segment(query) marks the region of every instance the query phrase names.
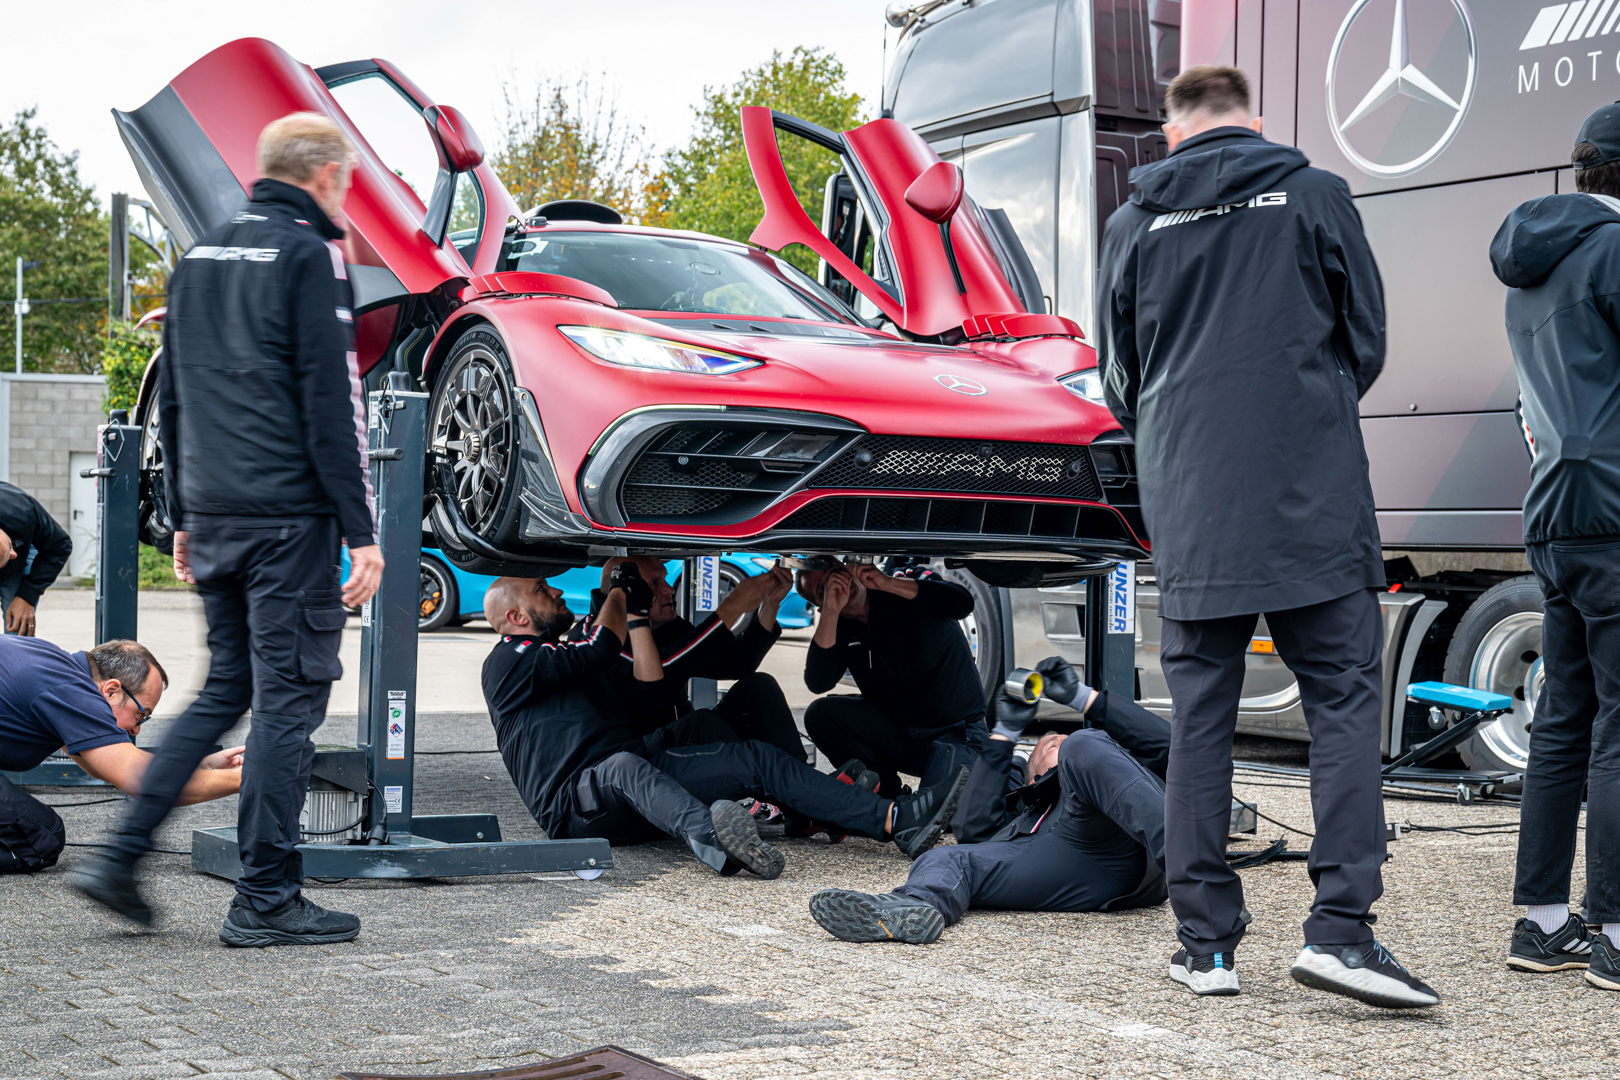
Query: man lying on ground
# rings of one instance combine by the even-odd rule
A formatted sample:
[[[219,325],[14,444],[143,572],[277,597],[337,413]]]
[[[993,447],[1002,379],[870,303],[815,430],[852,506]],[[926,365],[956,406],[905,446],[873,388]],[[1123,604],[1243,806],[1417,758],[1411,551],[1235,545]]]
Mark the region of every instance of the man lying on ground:
[[[158,705],[168,678],[148,649],[130,640],[111,640],[85,652],[70,654],[51,642],[35,638],[0,636],[0,770],[20,772],[36,767],[61,748],[89,774],[135,796],[153,755],[134,746],[134,737]],[[0,874],[34,872],[55,864],[65,845],[65,828],[59,814],[0,775]],[[240,788],[243,747],[238,746],[206,756],[180,793],[182,806],[236,794]]]
[[[676,614],[674,590],[668,582],[664,563],[648,555],[610,558],[603,568],[600,596],[608,593],[613,572],[622,564],[631,563],[654,592],[649,615],[653,637],[661,660],[667,697],[654,699],[654,715],[632,718],[650,730],[689,717],[685,730],[701,733],[700,742],[756,739],[770,744],[799,761],[807,760],[803,744],[783,691],[772,676],[756,670],[782,633],[777,621],[778,607],[792,585],[791,573],[781,567],[739,582],[708,617],[696,626]],[[713,709],[695,710],[686,690],[691,678],[736,680]],[[584,624],[574,634],[590,630]],[[620,654],[630,660],[628,647]]]
[[[482,686],[505,765],[536,820],[552,838],[601,837],[623,845],[671,837],[684,840],[701,861],[724,875],[745,868],[764,879],[779,876],[785,863],[780,852],[760,839],[753,818],[735,801],[746,797],[767,802],[868,837],[891,841],[912,858],[934,845],[949,821],[968,777],[964,767],[934,787],[890,801],[821,773],[768,744],[754,740],[653,748],[632,723],[614,678],[625,664],[620,649],[630,643],[634,678],[645,693],[662,694],[663,673],[648,617],[653,590],[637,578],[608,592],[590,636],[578,641],[563,640],[574,620],[559,591],[540,579],[504,577],[491,584],[485,599],[485,617],[502,637],[483,666]]]
[[[914,862],[907,882],[889,894],[875,895],[839,889],[818,891],[809,902],[812,916],[826,931],[848,942],[893,941],[928,945],[972,908],[1029,911],[1110,911],[1161,904],[1168,895],[1164,872],[1164,797],[1162,781],[1170,740],[1170,725],[1129,700],[1083,686],[1067,662],[1055,656],[1039,665],[1052,700],[1077,707],[1093,726],[1067,735],[1048,733],[1037,742],[1026,768],[1018,768],[1012,749],[1038,707],[998,695],[997,723],[964,791],[956,846],[936,848]]]
[[[812,693],[823,694],[833,689],[846,672],[852,675],[861,694],[825,696],[812,702],[805,713],[805,729],[819,750],[833,763],[859,758],[881,776],[880,793],[891,797],[901,791],[899,772],[920,776],[923,787],[936,783],[960,766],[971,765],[985,739],[983,687],[960,622],[974,611],[969,591],[922,566],[909,567],[891,576],[868,564],[847,564],[830,570],[800,572],[797,587],[802,596],[819,610],[815,635],[806,657],[805,684]]]

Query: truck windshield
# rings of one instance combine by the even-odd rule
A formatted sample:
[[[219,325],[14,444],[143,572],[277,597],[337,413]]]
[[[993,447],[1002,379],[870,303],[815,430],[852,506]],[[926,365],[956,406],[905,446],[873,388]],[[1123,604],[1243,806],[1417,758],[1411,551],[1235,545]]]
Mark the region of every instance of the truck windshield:
[[[804,275],[765,254],[738,247],[679,238],[612,232],[531,232],[512,243],[503,270],[534,271],[580,279],[607,290],[626,309],[859,323],[858,319],[832,295]]]

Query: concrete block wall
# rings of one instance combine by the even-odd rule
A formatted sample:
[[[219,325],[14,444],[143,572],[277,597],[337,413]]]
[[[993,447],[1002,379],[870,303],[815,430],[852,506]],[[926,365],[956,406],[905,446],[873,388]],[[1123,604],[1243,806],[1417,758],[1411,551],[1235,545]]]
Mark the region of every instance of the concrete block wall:
[[[6,480],[31,494],[71,533],[70,509],[71,453],[96,452],[97,446],[96,428],[106,422],[103,410],[104,382],[101,376],[0,373],[0,480]]]

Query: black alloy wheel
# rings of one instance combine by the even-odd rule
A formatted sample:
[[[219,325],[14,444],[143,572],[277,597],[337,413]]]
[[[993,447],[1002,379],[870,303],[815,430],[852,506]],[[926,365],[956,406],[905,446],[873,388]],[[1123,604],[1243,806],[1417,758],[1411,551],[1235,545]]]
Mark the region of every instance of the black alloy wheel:
[[[141,432],[138,525],[139,541],[155,548],[164,554],[172,556],[174,531],[168,515],[165,488],[164,454],[159,423],[159,400],[155,385],[138,420]]]
[[[421,558],[420,571],[419,614],[419,633],[432,632],[450,624],[458,618],[460,601],[459,590],[451,570],[436,559],[425,555]]]
[[[488,330],[474,330],[459,342],[434,388],[431,409],[430,450],[448,455],[454,479],[454,491],[439,493],[452,498],[469,527],[481,537],[496,544],[512,539],[517,529],[517,408],[508,359],[499,338]],[[439,478],[435,473],[431,482],[436,486]]]

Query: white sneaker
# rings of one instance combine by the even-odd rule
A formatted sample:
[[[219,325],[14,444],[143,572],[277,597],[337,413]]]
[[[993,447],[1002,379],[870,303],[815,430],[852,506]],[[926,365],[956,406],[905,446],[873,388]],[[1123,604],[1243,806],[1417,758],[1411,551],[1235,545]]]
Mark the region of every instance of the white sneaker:
[[[1294,979],[1305,986],[1345,995],[1381,1008],[1421,1008],[1439,1004],[1440,998],[1433,989],[1407,972],[1383,946],[1374,941],[1355,945],[1311,945],[1301,951],[1291,970]]]
[[[1168,971],[1169,978],[1186,986],[1199,996],[1231,996],[1241,992],[1235,967],[1235,954],[1230,951],[1210,954],[1190,954],[1184,947],[1172,957]]]

